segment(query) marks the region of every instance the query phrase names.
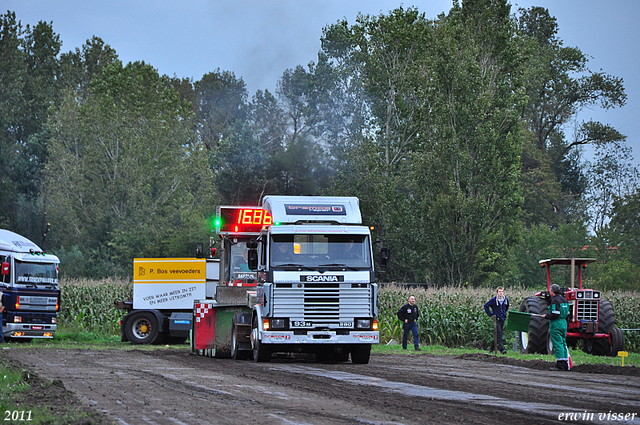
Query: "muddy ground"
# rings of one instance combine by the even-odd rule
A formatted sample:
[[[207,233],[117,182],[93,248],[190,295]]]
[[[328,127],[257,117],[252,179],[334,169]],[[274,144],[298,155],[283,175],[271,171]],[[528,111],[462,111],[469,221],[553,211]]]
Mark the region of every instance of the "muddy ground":
[[[83,408],[94,409],[101,417],[95,423],[146,424],[486,424],[546,424],[562,422],[593,423],[640,423],[640,368],[593,365],[578,366],[571,372],[560,373],[548,371],[551,362],[527,361],[486,355],[440,356],[411,352],[406,355],[373,355],[369,364],[360,366],[349,363],[318,363],[309,358],[275,359],[268,363],[205,358],[192,354],[185,348],[159,348],[153,351],[89,350],[12,346],[0,350],[0,356],[24,367],[41,378],[55,384],[47,386],[60,394],[75,395]],[[48,400],[54,410],[56,403],[72,403],[67,397],[53,397]]]

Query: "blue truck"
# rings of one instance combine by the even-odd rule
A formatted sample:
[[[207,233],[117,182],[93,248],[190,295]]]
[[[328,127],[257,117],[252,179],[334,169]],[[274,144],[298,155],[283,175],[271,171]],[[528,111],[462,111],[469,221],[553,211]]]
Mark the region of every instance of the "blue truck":
[[[5,310],[2,314],[4,335],[6,340],[16,340],[29,341],[35,338],[52,338],[57,328],[57,316],[60,306],[60,291],[58,281],[59,266],[60,262],[57,256],[46,253],[32,241],[20,235],[5,229],[0,229],[0,290],[4,295]]]

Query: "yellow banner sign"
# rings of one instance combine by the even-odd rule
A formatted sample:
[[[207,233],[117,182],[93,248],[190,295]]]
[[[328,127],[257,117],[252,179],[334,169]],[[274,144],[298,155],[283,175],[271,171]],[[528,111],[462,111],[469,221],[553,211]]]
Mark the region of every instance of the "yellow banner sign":
[[[185,281],[199,281],[206,282],[206,259],[182,258],[146,258],[144,259],[134,259],[134,274],[133,272],[134,283],[162,283],[168,281],[174,282]]]

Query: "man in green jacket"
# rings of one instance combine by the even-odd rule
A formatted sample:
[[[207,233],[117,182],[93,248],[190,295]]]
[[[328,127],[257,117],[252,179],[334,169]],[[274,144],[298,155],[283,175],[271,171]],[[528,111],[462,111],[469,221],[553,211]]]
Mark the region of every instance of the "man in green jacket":
[[[549,332],[551,341],[553,345],[553,351],[557,361],[555,366],[549,369],[555,371],[565,371],[569,370],[569,359],[568,350],[566,342],[567,324],[567,318],[569,315],[570,309],[568,301],[562,295],[559,285],[555,284],[550,286],[551,300],[549,307],[549,312],[542,317],[549,320]]]

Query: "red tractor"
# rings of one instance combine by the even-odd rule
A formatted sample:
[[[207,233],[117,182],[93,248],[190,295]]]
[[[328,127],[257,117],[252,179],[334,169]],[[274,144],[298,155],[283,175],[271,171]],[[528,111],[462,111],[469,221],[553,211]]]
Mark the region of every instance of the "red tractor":
[[[547,275],[547,290],[539,292],[533,297],[524,298],[519,311],[534,314],[547,314],[550,298],[551,275],[550,266],[555,265],[571,266],[571,288],[561,288],[570,306],[571,313],[568,318],[567,345],[574,348],[581,339],[583,352],[596,355],[616,356],[619,351],[624,351],[625,343],[623,332],[615,324],[615,315],[613,307],[610,301],[603,299],[600,291],[589,289],[584,289],[582,285],[582,270],[589,264],[597,260],[589,258],[553,258],[539,261],[542,267],[546,267]],[[554,351],[548,333],[549,321],[541,317],[531,316],[528,333],[522,332],[517,332],[517,339],[519,343],[521,353],[531,353],[550,354]],[[575,288],[575,272],[577,266],[578,272],[578,288]]]

